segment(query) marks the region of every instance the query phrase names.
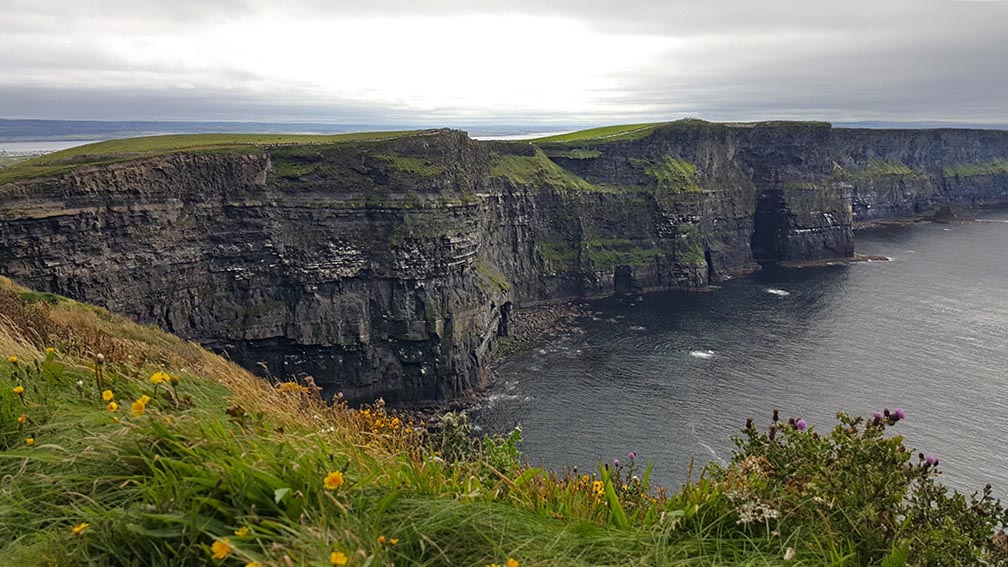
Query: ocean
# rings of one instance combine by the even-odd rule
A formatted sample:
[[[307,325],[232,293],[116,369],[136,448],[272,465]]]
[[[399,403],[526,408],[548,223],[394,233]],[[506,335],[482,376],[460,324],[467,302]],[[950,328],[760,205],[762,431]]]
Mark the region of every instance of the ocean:
[[[902,407],[908,418],[889,431],[903,435],[909,448],[937,454],[946,484],[969,493],[990,482],[999,496],[1008,492],[1008,209],[983,213],[981,222],[965,224],[923,223],[858,231],[856,253],[890,257],[891,261],[792,269],[768,268],[747,277],[731,280],[706,293],[648,294],[582,302],[576,320],[531,349],[511,356],[499,368],[496,383],[469,415],[482,432],[503,432],[520,423],[523,430],[523,455],[533,464],[558,469],[575,466],[585,471],[635,451],[638,461],[652,461],[655,481],[674,488],[685,482],[692,459],[695,479],[704,463],[730,459],[733,440],[749,416],[765,428],[775,407],[783,417],[802,417],[822,432],[834,427],[836,411],[868,416],[873,410]]]

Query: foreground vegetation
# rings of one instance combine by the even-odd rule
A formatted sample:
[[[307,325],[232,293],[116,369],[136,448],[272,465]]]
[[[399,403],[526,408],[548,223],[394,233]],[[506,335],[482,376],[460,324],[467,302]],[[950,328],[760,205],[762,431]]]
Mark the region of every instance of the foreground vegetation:
[[[150,327],[139,327],[99,309],[22,289],[2,280],[0,287],[0,510],[0,566],[355,565],[588,566],[599,565],[1008,565],[1008,536],[995,530],[1006,521],[1005,510],[984,491],[969,497],[947,492],[936,479],[939,462],[931,455],[912,455],[889,430],[905,417],[900,409],[864,419],[841,416],[835,429],[819,433],[802,420],[771,419],[768,431],[747,423],[729,466],[710,469],[676,492],[650,485],[650,471],[631,454],[591,471],[555,473],[523,465],[517,448],[521,432],[494,439],[474,440],[463,415],[447,414],[436,429],[389,413],[381,404],[360,410],[323,402],[311,380],[270,384],[197,347]]]

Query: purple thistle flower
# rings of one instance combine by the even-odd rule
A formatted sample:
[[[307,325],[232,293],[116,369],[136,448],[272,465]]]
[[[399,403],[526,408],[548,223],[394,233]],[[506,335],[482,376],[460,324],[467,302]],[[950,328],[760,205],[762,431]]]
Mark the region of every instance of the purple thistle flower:
[[[896,409],[892,412],[898,420],[901,419],[905,419],[906,415],[905,411],[901,408],[894,408]]]
[[[795,422],[795,426],[798,430],[802,432],[806,431],[807,427],[807,424],[805,420],[800,418]]]
[[[630,452],[629,454],[628,452],[628,457],[631,461],[635,459],[636,457],[636,453],[634,452]]]
[[[613,459],[613,465],[616,467],[618,467],[620,463],[618,458],[614,458],[616,459]]]
[[[935,466],[938,464],[939,460],[935,455],[931,454],[926,454],[925,457],[925,463],[929,466]]]
[[[872,413],[873,418],[877,421],[881,421],[884,417],[881,411],[876,411]]]

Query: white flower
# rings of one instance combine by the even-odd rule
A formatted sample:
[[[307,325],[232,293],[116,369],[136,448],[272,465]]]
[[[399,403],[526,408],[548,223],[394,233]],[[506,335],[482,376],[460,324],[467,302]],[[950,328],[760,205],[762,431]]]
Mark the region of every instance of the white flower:
[[[737,524],[750,524],[755,522],[766,521],[780,517],[778,511],[762,503],[754,501],[746,501],[738,509],[739,518]]]
[[[790,547],[788,547],[785,552],[783,557],[784,561],[790,561],[794,558],[795,554],[795,552],[794,548]]]

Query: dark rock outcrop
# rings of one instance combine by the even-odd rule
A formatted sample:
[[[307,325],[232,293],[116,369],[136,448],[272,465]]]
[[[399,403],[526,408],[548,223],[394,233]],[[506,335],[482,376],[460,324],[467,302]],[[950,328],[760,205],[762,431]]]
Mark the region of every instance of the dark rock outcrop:
[[[643,139],[549,144],[474,142],[461,132],[442,130],[382,141],[268,147],[257,151],[172,155],[101,166],[84,166],[64,176],[11,183],[0,187],[0,272],[25,285],[102,305],[221,351],[254,370],[261,361],[274,376],[310,374],[331,391],[342,390],[351,401],[375,398],[406,402],[448,398],[473,388],[484,379],[484,363],[496,337],[508,333],[511,304],[634,291],[701,289],[711,281],[752,271],[756,260],[800,261],[852,256],[854,222],[932,214],[936,209],[1008,202],[1008,134],[1001,132],[840,130],[825,124],[789,123],[730,125],[685,121],[662,126]]]

